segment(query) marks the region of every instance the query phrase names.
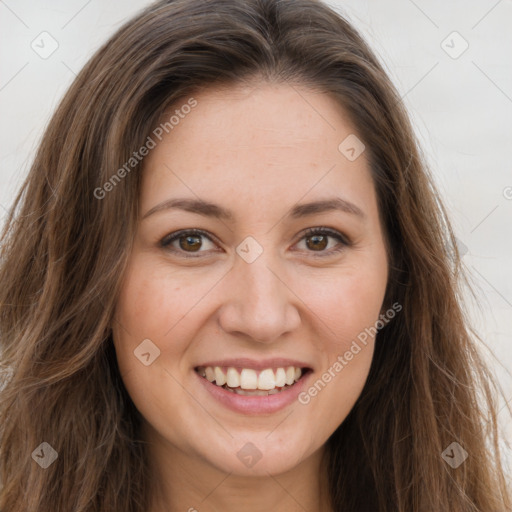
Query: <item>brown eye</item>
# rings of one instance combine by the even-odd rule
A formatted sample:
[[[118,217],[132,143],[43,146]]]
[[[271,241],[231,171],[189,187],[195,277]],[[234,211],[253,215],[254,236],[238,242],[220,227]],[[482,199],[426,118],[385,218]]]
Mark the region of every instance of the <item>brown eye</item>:
[[[203,238],[213,244],[212,240],[207,234],[200,230],[183,230],[171,234],[164,238],[160,243],[161,246],[174,252],[181,253],[185,256],[196,253],[202,253],[208,251],[201,251],[204,244]],[[176,247],[175,242],[179,242]]]
[[[315,253],[314,256],[328,256],[341,251],[352,244],[347,237],[336,231],[329,228],[309,228],[301,240],[305,240],[306,252]],[[337,240],[339,242],[330,250],[325,250],[329,245],[329,239]]]
[[[190,247],[193,251],[197,251],[200,247],[201,245],[200,236],[194,235],[186,235],[178,238],[180,248],[184,250],[188,250]]]
[[[306,237],[306,246],[311,249],[318,250],[316,249],[322,250],[326,248],[328,244],[328,237],[324,235],[312,235],[314,236],[310,236]]]

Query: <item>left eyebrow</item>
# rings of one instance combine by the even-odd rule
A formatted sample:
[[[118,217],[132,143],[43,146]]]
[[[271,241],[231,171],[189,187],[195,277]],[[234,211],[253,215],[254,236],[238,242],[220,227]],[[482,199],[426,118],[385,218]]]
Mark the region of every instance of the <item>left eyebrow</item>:
[[[296,205],[288,215],[295,219],[306,216],[338,210],[357,216],[363,219],[367,218],[365,214],[357,205],[339,197],[338,197]]]

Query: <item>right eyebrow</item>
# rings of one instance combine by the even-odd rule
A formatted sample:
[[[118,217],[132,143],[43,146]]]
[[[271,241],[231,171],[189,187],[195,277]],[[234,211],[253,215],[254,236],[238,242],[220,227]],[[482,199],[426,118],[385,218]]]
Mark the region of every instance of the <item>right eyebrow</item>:
[[[157,212],[170,209],[179,209],[205,216],[218,218],[220,219],[233,220],[234,216],[232,212],[220,206],[213,203],[201,200],[188,198],[172,198],[158,204],[149,210],[141,219],[144,219]]]

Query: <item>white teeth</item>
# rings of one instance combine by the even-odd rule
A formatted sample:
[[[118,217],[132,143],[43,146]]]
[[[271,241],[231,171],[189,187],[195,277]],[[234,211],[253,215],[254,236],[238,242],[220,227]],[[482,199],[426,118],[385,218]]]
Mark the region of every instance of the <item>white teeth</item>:
[[[224,373],[220,367],[217,366],[214,368],[215,380],[217,386],[221,386],[225,384],[226,382],[226,377]]]
[[[285,368],[281,367],[275,369],[269,368],[263,370],[258,373],[255,369],[245,368],[239,370],[234,367],[228,367],[225,373],[222,367],[214,366],[198,367],[198,373],[209,381],[217,385],[238,393],[250,395],[252,394],[259,395],[256,391],[261,390],[264,395],[279,393],[283,388],[291,386],[302,377],[302,368],[290,366]]]
[[[211,382],[215,381],[216,377],[215,370],[211,367],[206,367],[205,370],[205,377]]]
[[[232,367],[231,367],[227,369],[226,380],[226,385],[232,388],[240,387],[240,375],[236,369]]]
[[[251,369],[242,369],[240,376],[240,387],[243,389],[249,389],[254,390],[258,388],[258,377],[255,370]]]
[[[295,368],[292,366],[291,366],[286,369],[286,383],[287,385],[291,385],[294,383],[295,377]]]
[[[258,389],[265,390],[270,390],[276,387],[275,377],[274,373],[272,369],[264,369],[260,374],[258,378]]]
[[[286,383],[286,373],[284,369],[282,368],[278,368],[275,373],[275,386],[278,387],[283,387]]]

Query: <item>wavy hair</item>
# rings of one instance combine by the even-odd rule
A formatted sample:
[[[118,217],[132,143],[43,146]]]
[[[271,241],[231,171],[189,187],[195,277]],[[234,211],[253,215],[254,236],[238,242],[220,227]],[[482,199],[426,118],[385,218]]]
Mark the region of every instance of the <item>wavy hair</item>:
[[[170,0],[155,2],[121,27],[89,60],[64,96],[47,127],[27,177],[13,202],[2,236],[0,271],[0,335],[2,368],[10,370],[0,397],[0,511],[5,512],[47,511],[84,512],[145,512],[151,499],[146,448],[140,433],[141,418],[122,383],[112,342],[113,314],[137,223],[142,160],[101,200],[95,192],[143,145],[166,109],[194,92],[220,84],[253,84],[257,80],[301,85],[330,95],[346,110],[366,146],[389,252],[390,270],[385,306],[398,301],[404,310],[378,334],[367,383],[349,415],[327,441],[330,494],[334,511],[427,512],[502,512],[512,509],[511,498],[500,455],[495,378],[479,352],[481,341],[471,327],[462,299],[467,281],[449,221],[399,95],[374,53],[347,19],[325,4],[314,0]],[[45,441],[58,452],[58,460],[43,470],[30,455]],[[456,441],[469,456],[456,470],[446,463],[441,453]]]

